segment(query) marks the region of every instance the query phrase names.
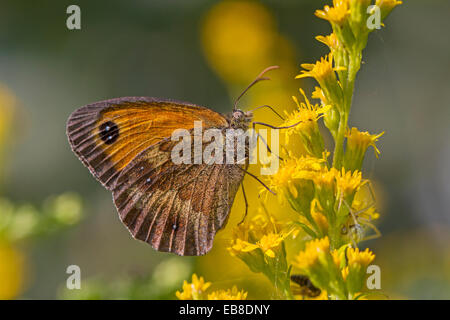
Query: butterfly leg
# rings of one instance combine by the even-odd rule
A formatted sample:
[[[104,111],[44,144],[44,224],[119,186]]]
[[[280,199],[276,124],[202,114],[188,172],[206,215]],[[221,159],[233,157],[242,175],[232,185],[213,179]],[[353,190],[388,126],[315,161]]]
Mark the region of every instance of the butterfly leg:
[[[242,219],[238,224],[239,225],[241,225],[244,221],[248,213],[248,202],[245,191],[243,182],[241,182],[241,184],[243,195],[245,206],[245,213]]]
[[[253,174],[244,169],[239,166],[237,167],[252,177],[256,180],[263,185],[264,189],[265,188],[274,195],[275,195],[277,194],[273,191],[256,176]]]
[[[266,147],[269,152],[269,153],[273,153],[272,152],[270,148],[264,138],[258,133],[256,133],[257,138],[259,137]],[[252,125],[252,127],[254,132],[256,132],[255,130],[255,126],[256,126],[254,122]],[[283,157],[282,159],[279,155],[275,155],[282,161],[283,161]]]

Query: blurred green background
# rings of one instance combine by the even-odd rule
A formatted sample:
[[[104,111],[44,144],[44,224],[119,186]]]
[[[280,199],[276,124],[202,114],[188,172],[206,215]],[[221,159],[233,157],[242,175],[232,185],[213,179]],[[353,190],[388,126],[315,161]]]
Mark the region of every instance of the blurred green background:
[[[242,263],[225,252],[227,230],[217,240],[213,252],[202,258],[179,257],[154,251],[150,246],[133,239],[119,220],[109,192],[96,182],[71,151],[65,133],[65,122],[71,112],[88,103],[121,96],[149,96],[171,98],[203,105],[224,113],[230,111],[233,99],[267,65],[281,65],[281,70],[273,73],[273,81],[262,84],[244,101],[243,108],[272,102],[280,110],[294,108],[289,96],[297,94],[300,85],[311,93],[314,82],[293,80],[302,63],[313,62],[328,50],[313,38],[317,35],[330,33],[328,24],[314,16],[314,11],[331,1],[304,0],[228,1],[185,0],[87,1],[17,1],[1,0],[0,5],[0,189],[0,231],[6,215],[29,210],[34,212],[21,215],[27,218],[13,223],[20,233],[30,217],[36,220],[27,235],[6,237],[0,245],[0,273],[8,277],[0,280],[0,297],[28,299],[83,298],[175,298],[174,292],[193,271],[203,275],[217,287],[235,284],[249,291],[249,298],[271,298],[262,290],[268,285],[264,279],[248,272]],[[350,124],[375,133],[386,131],[378,145],[382,153],[379,161],[371,154],[365,163],[366,171],[375,182],[381,217],[378,227],[384,236],[366,243],[377,256],[375,263],[382,267],[382,290],[392,298],[450,299],[450,37],[450,1],[405,0],[387,20],[386,27],[371,35],[357,83]],[[72,263],[81,267],[83,289],[78,292],[65,292],[66,268]],[[81,30],[68,30],[66,9],[72,3],[81,7]],[[230,219],[229,227],[236,225],[242,215],[240,211]],[[256,119],[277,122],[262,111]],[[256,198],[257,184],[248,182],[254,190],[252,196]]]

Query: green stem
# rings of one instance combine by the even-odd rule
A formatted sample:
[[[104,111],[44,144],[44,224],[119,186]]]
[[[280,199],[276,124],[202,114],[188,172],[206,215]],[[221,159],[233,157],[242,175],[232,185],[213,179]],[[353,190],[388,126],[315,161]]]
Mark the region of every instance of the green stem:
[[[348,113],[344,111],[345,112],[341,113],[340,118],[338,130],[336,138],[334,153],[333,158],[333,167],[337,169],[340,169],[342,165],[343,153],[343,149],[346,127],[347,129]]]
[[[343,105],[340,109],[340,119],[335,144],[335,148],[333,158],[333,167],[339,170],[342,166],[343,157],[344,153],[344,143],[345,135],[348,123],[348,119],[352,103],[353,94],[356,75],[360,67],[361,59],[361,53],[351,55],[349,62],[347,75],[347,79],[344,79],[343,84],[343,95],[344,93]]]

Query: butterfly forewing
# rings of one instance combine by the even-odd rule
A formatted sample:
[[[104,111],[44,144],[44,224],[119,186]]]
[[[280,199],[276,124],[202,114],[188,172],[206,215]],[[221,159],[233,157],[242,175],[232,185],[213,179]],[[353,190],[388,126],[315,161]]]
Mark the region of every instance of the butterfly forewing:
[[[71,114],[67,123],[67,134],[73,150],[96,178],[107,188],[111,190],[121,170],[127,166],[140,152],[166,138],[171,136],[173,131],[180,128],[190,130],[194,125],[194,121],[202,121],[204,127],[225,127],[229,124],[222,115],[206,108],[186,103],[145,97],[126,97],[98,102],[82,107]]]

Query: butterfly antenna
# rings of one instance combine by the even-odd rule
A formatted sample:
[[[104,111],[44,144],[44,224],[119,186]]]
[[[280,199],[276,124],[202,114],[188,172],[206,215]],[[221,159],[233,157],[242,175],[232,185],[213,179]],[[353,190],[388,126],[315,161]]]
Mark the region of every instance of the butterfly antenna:
[[[253,111],[263,108],[268,108],[274,112],[280,119],[284,121],[285,120],[284,117],[283,117],[272,107],[268,105],[264,105],[257,107],[250,110],[249,111],[253,112]]]
[[[237,105],[240,100],[245,93],[253,86],[260,81],[266,80],[270,80],[270,78],[268,77],[263,77],[264,74],[269,71],[274,69],[278,69],[280,67],[278,66],[270,66],[263,70],[256,78],[256,79],[251,82],[248,86],[238,97],[235,101],[233,108],[233,112],[234,111],[237,109]]]

